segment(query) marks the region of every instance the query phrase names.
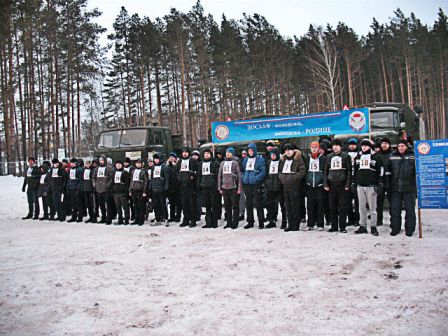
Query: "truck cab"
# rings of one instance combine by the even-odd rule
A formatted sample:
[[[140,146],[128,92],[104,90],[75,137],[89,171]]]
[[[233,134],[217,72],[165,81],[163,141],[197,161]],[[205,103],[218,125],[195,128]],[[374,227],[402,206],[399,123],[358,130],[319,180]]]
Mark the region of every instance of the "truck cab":
[[[171,131],[168,127],[146,126],[140,127],[125,127],[106,130],[100,133],[98,144],[94,152],[95,157],[104,156],[112,158],[113,161],[119,160],[123,160],[128,156],[133,162],[139,158],[145,160],[151,158],[154,153],[159,152],[163,154],[165,158],[173,151],[173,141]]]

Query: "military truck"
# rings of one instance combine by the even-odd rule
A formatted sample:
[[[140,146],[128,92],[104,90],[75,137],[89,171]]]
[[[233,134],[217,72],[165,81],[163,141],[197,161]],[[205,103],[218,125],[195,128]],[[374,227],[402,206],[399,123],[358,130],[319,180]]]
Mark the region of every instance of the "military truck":
[[[154,153],[159,152],[168,157],[169,153],[176,149],[180,148],[180,135],[173,135],[168,127],[148,126],[140,126],[138,127],[125,127],[106,130],[100,133],[98,144],[94,152],[95,158],[103,155],[110,158],[114,161],[119,160],[123,160],[128,156],[133,162],[139,158],[145,160],[151,158]]]

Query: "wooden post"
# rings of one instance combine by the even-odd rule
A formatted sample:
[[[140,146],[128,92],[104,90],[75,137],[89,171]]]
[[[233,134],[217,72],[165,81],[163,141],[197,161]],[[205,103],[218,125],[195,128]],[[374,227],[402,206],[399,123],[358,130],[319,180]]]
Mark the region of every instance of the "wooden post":
[[[422,227],[421,210],[419,206],[418,208],[418,224],[419,234],[419,238],[422,238]]]

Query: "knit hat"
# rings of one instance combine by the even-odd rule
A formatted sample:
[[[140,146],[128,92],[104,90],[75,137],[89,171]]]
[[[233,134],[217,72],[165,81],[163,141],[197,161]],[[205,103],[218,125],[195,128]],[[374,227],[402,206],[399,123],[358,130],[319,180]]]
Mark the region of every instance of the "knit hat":
[[[341,140],[337,139],[334,139],[331,145],[332,147],[334,146],[338,146],[342,147],[342,143]]]
[[[312,141],[310,145],[310,148],[317,147],[319,147],[319,143],[316,141]]]
[[[124,161],[124,162],[129,163],[131,163],[131,159],[128,157],[126,157]]]
[[[397,147],[399,144],[403,144],[407,147],[409,147],[409,144],[407,140],[401,139],[397,142]]]
[[[348,145],[354,144],[356,145],[358,144],[358,140],[355,138],[350,138],[348,141]]]
[[[58,158],[53,158],[52,161],[53,164],[59,163],[59,162]]]
[[[72,158],[70,161],[70,163],[78,163],[78,160],[76,158]]]
[[[283,147],[284,151],[288,150],[292,150],[293,148],[292,144],[288,143],[286,143]]]
[[[235,149],[232,147],[228,147],[226,150],[226,152],[228,152],[232,154],[233,155],[235,155]]]
[[[173,157],[177,158],[178,157],[176,153],[175,152],[171,152],[170,154],[169,152],[169,157]]]
[[[368,139],[362,139],[361,144],[361,146],[367,146],[372,147],[372,142]]]
[[[195,155],[200,156],[200,152],[197,150],[193,150],[192,155]]]
[[[121,160],[116,160],[115,164],[119,164],[123,165],[123,161]]]
[[[391,143],[389,138],[385,137],[381,139],[381,142],[384,142],[389,144],[390,146],[390,142]]]

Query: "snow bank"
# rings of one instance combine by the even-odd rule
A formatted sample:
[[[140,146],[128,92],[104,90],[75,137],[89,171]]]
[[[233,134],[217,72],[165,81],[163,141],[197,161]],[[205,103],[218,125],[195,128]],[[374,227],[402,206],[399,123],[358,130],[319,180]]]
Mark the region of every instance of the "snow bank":
[[[355,236],[351,227],[348,234],[303,231],[286,233],[278,229],[264,230],[234,230],[169,227],[128,227],[93,224],[26,221],[19,219],[27,213],[25,194],[20,192],[22,179],[9,176],[0,178],[0,334],[23,335],[253,335],[446,335],[448,318],[448,227],[446,211],[423,211],[424,239],[389,236],[388,226],[379,227],[380,236]]]

